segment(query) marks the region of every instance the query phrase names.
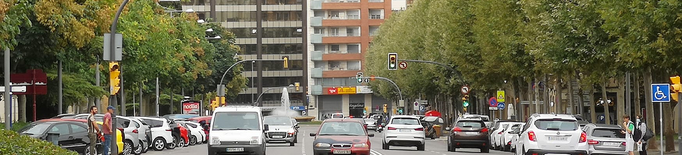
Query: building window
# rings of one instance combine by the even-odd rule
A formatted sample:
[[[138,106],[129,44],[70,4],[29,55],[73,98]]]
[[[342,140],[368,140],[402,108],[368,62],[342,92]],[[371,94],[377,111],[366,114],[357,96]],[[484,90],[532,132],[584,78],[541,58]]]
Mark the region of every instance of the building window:
[[[301,19],[302,11],[265,11],[267,12],[263,12],[262,17],[263,21],[300,21]]]
[[[280,71],[285,70],[283,65],[282,61],[263,61],[262,63],[263,67],[263,71]],[[301,60],[290,60],[289,62],[289,66],[288,70],[302,70],[303,68],[303,61]],[[244,63],[243,67],[244,67],[243,71],[251,71],[252,67],[250,63]],[[254,71],[258,69],[256,68],[252,68],[255,70]],[[285,76],[287,75],[283,75],[281,76]],[[255,66],[254,67],[258,67],[256,66]]]
[[[257,1],[255,0],[214,0],[216,1],[216,5],[256,5]],[[209,2],[211,1],[207,1],[205,2]]]
[[[264,28],[263,34],[263,38],[280,38],[297,37],[301,37],[303,33],[296,31],[300,28]]]
[[[360,50],[359,45],[349,45],[347,46],[348,50],[348,53],[355,53],[353,54],[357,53],[360,53]]]
[[[347,66],[348,70],[361,70],[361,62],[359,61],[348,61],[347,64],[348,68]]]
[[[375,36],[377,34],[379,27],[380,26],[370,26],[369,29],[370,36]]]
[[[323,34],[323,30],[325,29],[321,28],[314,28],[314,34]]]
[[[370,19],[383,19],[383,9],[370,9],[369,11]]]
[[[263,5],[289,5],[302,4],[302,0],[263,0]]]
[[[340,45],[330,45],[330,50],[331,52],[329,53],[338,53],[340,50]]]
[[[328,14],[328,19],[339,19],[339,17],[340,11],[331,11],[329,15]]]
[[[221,11],[216,13],[216,20],[222,22],[246,22],[257,21],[256,11]]]
[[[230,31],[235,34],[236,38],[255,38],[258,36],[255,34],[250,32],[252,28],[232,28],[227,30]]]
[[[330,36],[338,36],[339,34],[339,28],[331,28],[330,31]]]
[[[262,47],[263,54],[302,54],[303,50],[303,45],[301,44],[263,44]],[[256,44],[241,44],[240,47],[241,53],[249,55],[250,54],[257,54]]]

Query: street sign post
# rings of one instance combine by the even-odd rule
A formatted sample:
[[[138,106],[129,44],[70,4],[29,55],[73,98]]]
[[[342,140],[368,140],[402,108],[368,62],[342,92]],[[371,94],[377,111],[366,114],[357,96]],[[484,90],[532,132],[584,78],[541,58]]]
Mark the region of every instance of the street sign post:
[[[419,108],[419,102],[415,101],[413,104],[413,108],[416,110],[420,109]]]
[[[505,103],[501,102],[497,104],[498,110],[504,110],[505,108]]]
[[[470,90],[468,86],[462,86],[461,91],[461,93],[466,95],[467,94],[468,94]]]
[[[664,83],[666,84],[651,84],[652,102],[659,102],[659,108],[660,110],[659,115],[661,119],[659,120],[661,125],[662,123],[663,125],[663,103],[668,102],[672,101],[671,100],[670,95],[671,97],[670,90],[670,84]],[[660,145],[661,155],[663,155],[663,138],[660,138]],[[660,128],[660,137],[663,137],[663,128]]]
[[[489,100],[489,106],[492,107],[497,107],[498,103],[496,98],[495,97],[491,97]]]
[[[505,102],[505,91],[497,91],[497,102]]]
[[[406,69],[407,67],[407,62],[403,61],[399,63],[399,68],[402,69]]]

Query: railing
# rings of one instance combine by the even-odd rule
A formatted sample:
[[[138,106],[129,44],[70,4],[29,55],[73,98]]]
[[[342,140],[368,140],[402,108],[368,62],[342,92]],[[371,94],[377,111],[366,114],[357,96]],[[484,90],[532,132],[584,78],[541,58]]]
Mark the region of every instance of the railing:
[[[358,15],[347,15],[347,19],[360,19],[360,16]]]
[[[326,0],[323,2],[328,3],[358,3],[361,1],[359,0]]]
[[[360,36],[360,34],[358,33],[347,33],[347,36]]]
[[[385,2],[382,0],[369,0],[369,2]]]
[[[370,15],[370,19],[384,19],[380,16],[382,15]]]

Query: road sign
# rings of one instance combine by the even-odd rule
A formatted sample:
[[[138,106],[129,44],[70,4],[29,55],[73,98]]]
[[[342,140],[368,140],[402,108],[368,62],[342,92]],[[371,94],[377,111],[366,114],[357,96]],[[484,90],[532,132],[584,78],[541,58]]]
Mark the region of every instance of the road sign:
[[[414,108],[415,109],[419,109],[419,102],[415,101],[413,104]]]
[[[468,86],[462,86],[461,91],[462,94],[468,94],[470,90]]]
[[[504,110],[505,108],[505,104],[501,102],[500,103],[499,102],[497,106],[499,110]]]
[[[419,110],[421,111],[425,111],[425,107],[423,106],[419,106]]]
[[[503,91],[497,91],[497,102],[505,102],[505,92]]]
[[[26,86],[11,86],[11,91],[12,93],[19,92],[26,92],[27,88]],[[1,86],[0,88],[0,92],[5,92],[5,86]]]
[[[489,110],[498,110],[498,107],[489,107]]]
[[[651,86],[652,98],[652,102],[670,102],[670,84],[666,84],[652,84]]]
[[[303,111],[301,112],[303,116],[306,116],[307,114],[307,112],[305,111]]]
[[[494,97],[492,97],[489,99],[489,103],[490,107],[497,107],[497,105],[498,103],[496,98]]]
[[[403,61],[399,63],[399,68],[402,69],[406,69],[407,67],[407,62]]]
[[[123,48],[122,47],[123,43],[123,39],[122,34],[117,33],[115,36],[115,48],[117,48],[112,52],[115,52],[114,54],[115,58],[113,58],[113,61],[121,61],[122,59],[122,52]],[[104,34],[103,47],[103,60],[108,61],[112,61],[110,57],[112,55],[109,53],[113,51],[110,50],[111,46],[111,36],[110,38],[111,33],[106,33]]]

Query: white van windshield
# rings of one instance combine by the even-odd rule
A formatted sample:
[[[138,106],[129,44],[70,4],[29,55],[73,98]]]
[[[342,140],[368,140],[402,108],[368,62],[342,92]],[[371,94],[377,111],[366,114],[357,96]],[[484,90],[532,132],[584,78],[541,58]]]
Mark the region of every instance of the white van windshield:
[[[214,119],[212,131],[219,130],[260,130],[260,127],[258,113],[254,112],[217,112],[213,118]]]

